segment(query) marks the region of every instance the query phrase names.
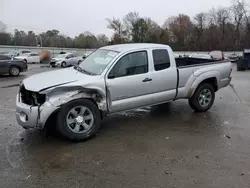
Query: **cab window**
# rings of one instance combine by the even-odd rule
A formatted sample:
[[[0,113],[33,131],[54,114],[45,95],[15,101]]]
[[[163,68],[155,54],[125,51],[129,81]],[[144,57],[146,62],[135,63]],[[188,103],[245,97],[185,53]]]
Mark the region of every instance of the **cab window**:
[[[109,74],[109,78],[113,78],[129,76],[147,73],[148,71],[148,61],[147,52],[145,51],[138,51],[140,52],[135,52],[127,54],[120,59],[112,69],[110,73]]]

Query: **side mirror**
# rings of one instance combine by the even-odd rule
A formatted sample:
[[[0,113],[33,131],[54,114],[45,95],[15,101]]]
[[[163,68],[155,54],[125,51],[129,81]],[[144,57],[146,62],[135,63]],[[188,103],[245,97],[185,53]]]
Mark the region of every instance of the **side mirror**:
[[[112,70],[109,72],[108,79],[114,79],[115,77],[114,71]]]

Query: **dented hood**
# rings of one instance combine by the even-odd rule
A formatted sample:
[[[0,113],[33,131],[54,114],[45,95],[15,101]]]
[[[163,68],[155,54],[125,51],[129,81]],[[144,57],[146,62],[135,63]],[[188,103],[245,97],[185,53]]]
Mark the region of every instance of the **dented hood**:
[[[23,80],[24,87],[28,90],[36,92],[58,86],[63,86],[61,85],[73,83],[81,81],[81,85],[91,83],[96,76],[92,76],[79,72],[73,68],[65,68],[67,69],[63,69],[52,71],[50,71],[33,75]]]

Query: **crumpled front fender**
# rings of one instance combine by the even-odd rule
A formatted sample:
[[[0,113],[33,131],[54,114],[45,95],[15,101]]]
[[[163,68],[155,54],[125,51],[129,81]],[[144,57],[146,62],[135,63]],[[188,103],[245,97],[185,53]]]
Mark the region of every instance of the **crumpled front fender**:
[[[99,109],[105,112],[107,111],[107,105],[105,93],[100,91],[96,89],[90,88],[86,88],[79,86],[67,86],[63,87],[58,87],[48,91],[43,92],[46,93],[47,102],[53,106],[58,107],[73,100],[84,98],[88,98],[93,100],[97,105]]]

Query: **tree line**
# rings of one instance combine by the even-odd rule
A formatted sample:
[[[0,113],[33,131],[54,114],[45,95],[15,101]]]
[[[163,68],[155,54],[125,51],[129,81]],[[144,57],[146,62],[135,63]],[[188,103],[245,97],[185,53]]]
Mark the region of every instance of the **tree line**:
[[[164,24],[161,26],[150,18],[146,17],[141,17],[138,12],[130,12],[122,18],[111,18],[107,19],[107,28],[113,30],[113,34],[111,38],[108,38],[105,34],[95,35],[87,31],[73,38],[62,34],[57,30],[49,30],[40,34],[36,34],[32,31],[25,32],[16,29],[13,34],[6,32],[6,26],[0,22],[0,45],[11,45],[34,46],[39,45],[49,47],[83,48],[97,48],[101,46],[112,44],[131,43],[158,43],[170,45],[174,50],[185,51],[208,51],[216,49],[226,51],[232,51],[241,50],[244,48],[250,48],[250,18],[247,4],[243,1],[235,0],[230,7],[225,7],[213,8],[207,12],[202,12],[197,14],[192,18],[185,14],[181,14],[167,18]]]

